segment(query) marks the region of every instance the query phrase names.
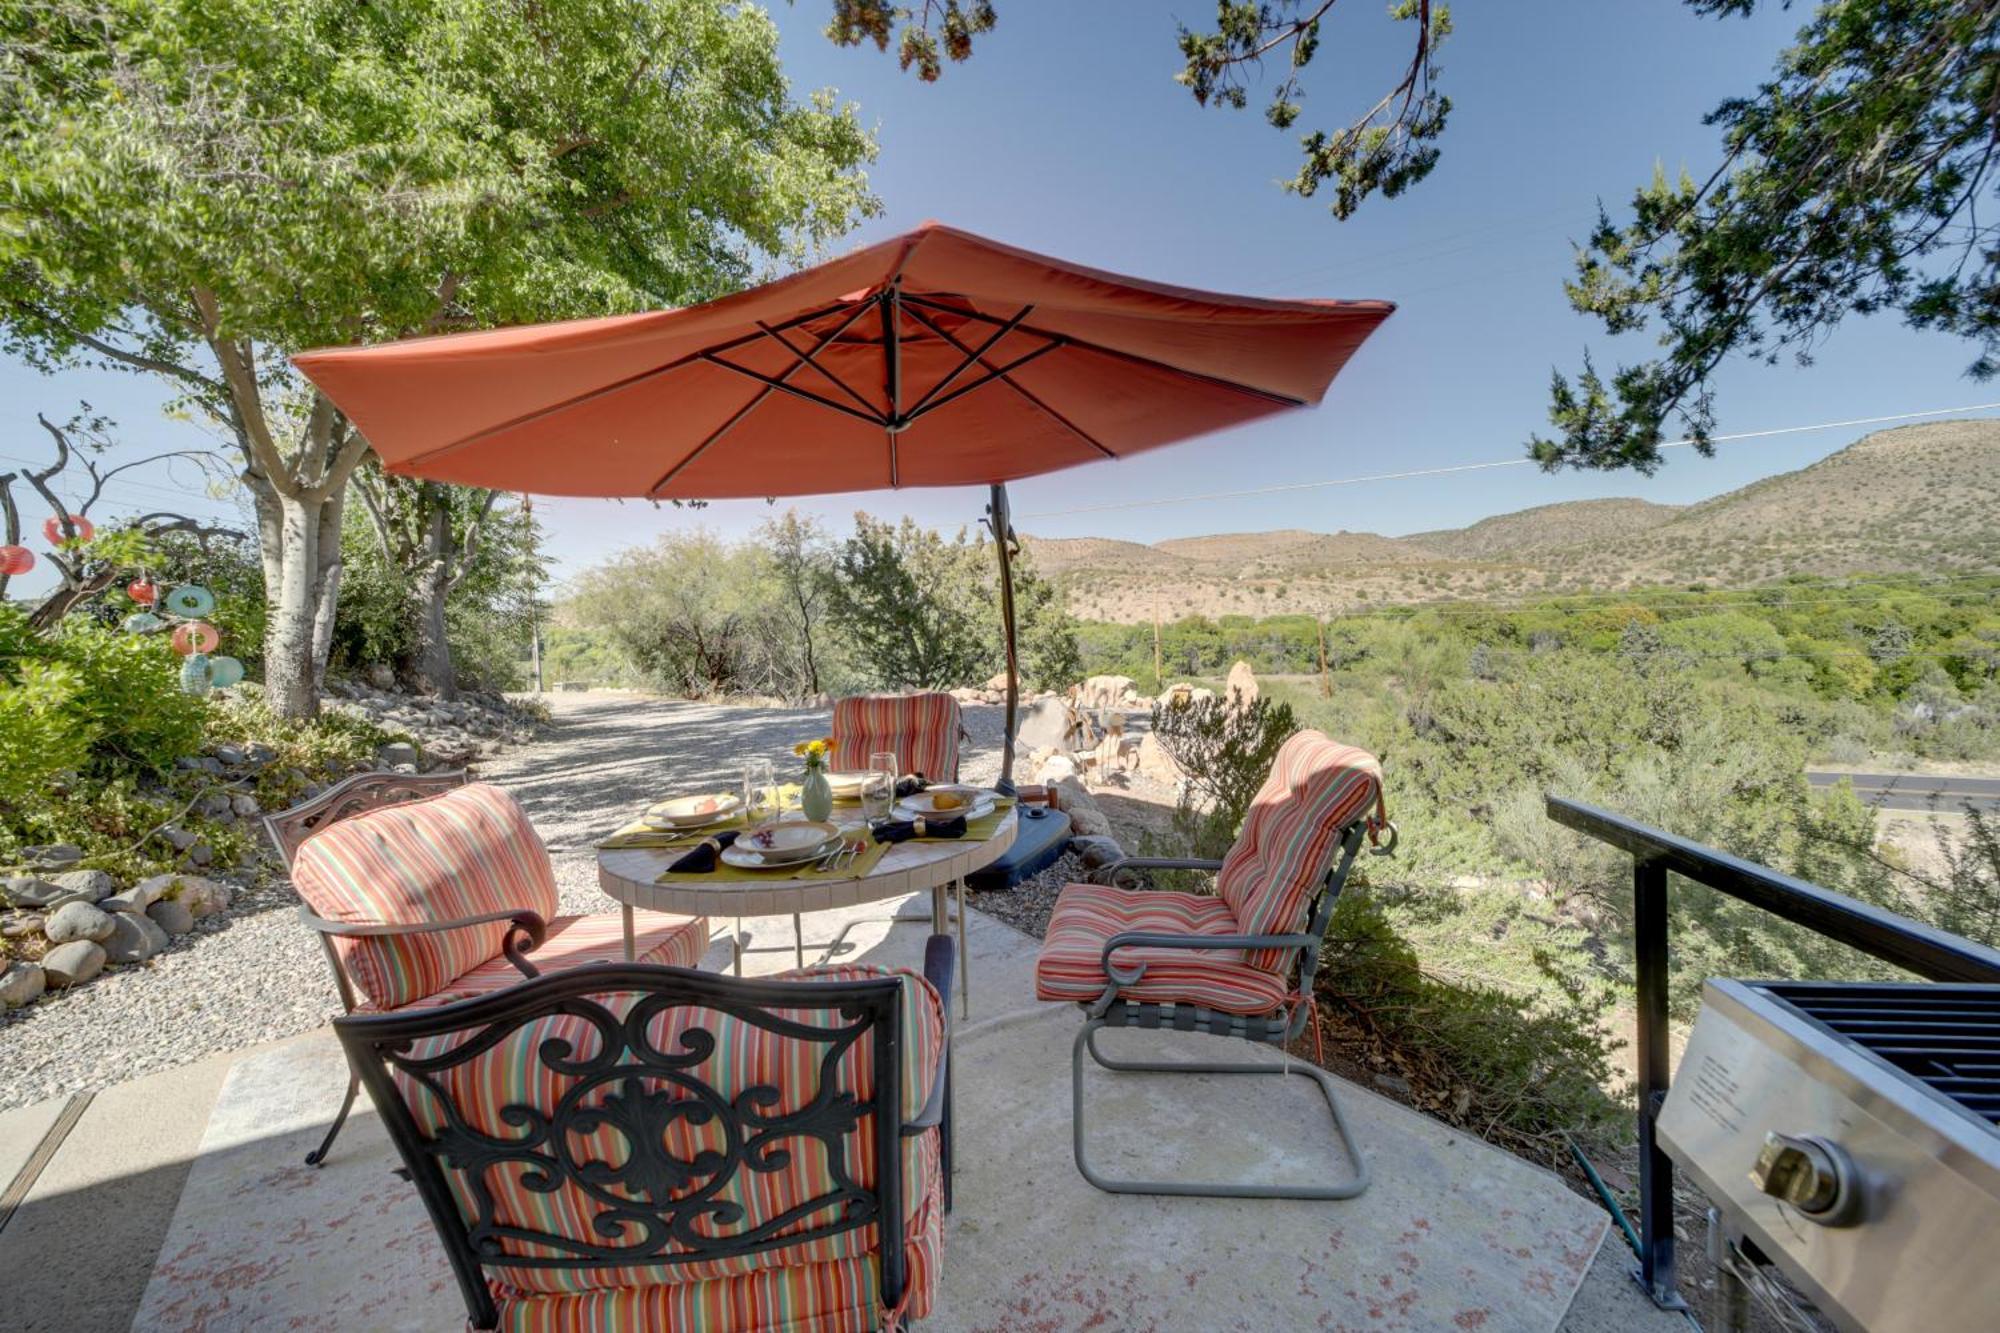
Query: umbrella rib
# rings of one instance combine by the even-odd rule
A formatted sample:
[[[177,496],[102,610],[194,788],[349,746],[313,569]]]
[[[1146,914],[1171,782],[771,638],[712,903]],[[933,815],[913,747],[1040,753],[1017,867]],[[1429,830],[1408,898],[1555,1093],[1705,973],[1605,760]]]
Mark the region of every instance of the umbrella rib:
[[[788,383],[786,378],[806,362],[795,363],[779,376],[767,375],[705,352],[700,354],[700,359],[758,382],[771,390],[791,395],[878,426],[885,424],[885,419],[872,411],[860,411],[834,399]]]
[[[989,367],[985,376],[927,404],[921,403],[909,413],[907,419],[912,422],[998,379],[1003,378],[1015,370],[1064,345],[1064,340],[1058,339],[1042,345],[999,367]]]
[[[1308,405],[1306,400],[1249,384],[1179,367],[1170,363],[1143,356],[1072,335],[1060,333],[1023,322],[1018,327],[1024,332],[1047,338],[1064,340],[1070,345],[1121,360],[1157,369],[1185,378],[1261,398],[1286,407],[1300,407]],[[950,305],[914,295],[906,295],[904,299],[913,304],[991,324],[1002,322],[999,318],[974,310]]]
[[[977,350],[966,354],[959,364],[943,377],[914,404],[906,416],[913,421],[933,405],[932,400],[945,390],[965,371],[978,361],[1035,309],[1031,303],[995,330]]]
[[[648,495],[655,495],[766,400],[776,389],[771,385],[766,385],[649,488]],[[812,360],[867,311],[868,303],[855,304],[845,319],[820,339],[809,352],[784,371],[787,377],[803,366],[812,364]],[[793,319],[780,327],[791,327],[806,321]]]
[[[451,442],[414,455],[396,466],[400,468],[429,461],[518,427],[529,424],[573,407],[614,394],[656,377],[669,373],[716,351],[727,351],[754,341],[765,334],[758,333],[741,336],[649,369],[507,420]],[[844,303],[822,308],[783,322],[776,327],[786,329],[821,318],[846,308]]]
[[[1116,454],[1075,423],[1016,381],[1006,372],[980,356],[980,363],[1033,406],[1054,420],[1107,458],[1117,458]],[[970,350],[947,330],[927,316],[921,308],[913,307],[909,313],[962,352]]]
[[[862,408],[872,414],[877,410],[865,397],[833,373],[811,360],[821,348],[813,348],[810,352],[802,353],[780,332],[764,325],[760,321],[759,326],[798,360],[808,364],[826,380],[849,395]]]

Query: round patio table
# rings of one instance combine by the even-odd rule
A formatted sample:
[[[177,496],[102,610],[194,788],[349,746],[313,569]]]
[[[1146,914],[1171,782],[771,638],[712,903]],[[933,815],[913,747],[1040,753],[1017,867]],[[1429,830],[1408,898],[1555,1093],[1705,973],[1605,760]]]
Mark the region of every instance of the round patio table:
[[[687,849],[630,848],[598,851],[600,888],[621,905],[627,961],[634,955],[634,911],[642,909],[738,921],[732,943],[735,971],[741,975],[744,946],[743,917],[791,914],[794,920],[796,962],[804,967],[803,914],[899,897],[929,889],[932,899],[930,924],[934,933],[948,933],[947,891],[957,886],[958,967],[964,1004],[970,1006],[963,877],[995,861],[1011,847],[1018,832],[1019,806],[1008,809],[991,836],[980,841],[914,840],[893,845],[869,873],[857,878],[823,875],[809,870],[793,878],[777,872],[755,881],[734,880],[705,883],[693,876],[666,885],[656,881]]]

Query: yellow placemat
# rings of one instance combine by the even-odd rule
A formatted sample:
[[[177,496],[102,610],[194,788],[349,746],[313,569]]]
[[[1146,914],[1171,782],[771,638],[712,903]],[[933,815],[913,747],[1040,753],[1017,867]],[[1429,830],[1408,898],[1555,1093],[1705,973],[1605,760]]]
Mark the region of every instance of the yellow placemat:
[[[723,824],[701,830],[661,829],[647,825],[642,818],[620,828],[596,845],[598,850],[691,848],[713,834],[745,828],[745,820],[740,816]]]
[[[746,869],[719,862],[713,871],[678,874],[670,871],[660,874],[655,882],[660,884],[711,883],[826,879],[831,880],[859,879],[871,873],[889,849],[890,844],[872,843],[869,848],[841,869],[830,871],[812,868],[790,871],[783,869]],[[849,837],[866,836],[858,833]]]

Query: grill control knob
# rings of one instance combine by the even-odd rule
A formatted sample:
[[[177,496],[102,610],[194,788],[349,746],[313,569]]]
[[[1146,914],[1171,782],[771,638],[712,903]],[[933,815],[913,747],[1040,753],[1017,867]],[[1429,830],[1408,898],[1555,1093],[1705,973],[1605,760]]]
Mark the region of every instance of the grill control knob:
[[[1858,1201],[1852,1185],[1854,1174],[1850,1159],[1841,1147],[1822,1139],[1770,1132],[1749,1175],[1759,1190],[1790,1205],[1809,1218],[1832,1226],[1851,1220]]]

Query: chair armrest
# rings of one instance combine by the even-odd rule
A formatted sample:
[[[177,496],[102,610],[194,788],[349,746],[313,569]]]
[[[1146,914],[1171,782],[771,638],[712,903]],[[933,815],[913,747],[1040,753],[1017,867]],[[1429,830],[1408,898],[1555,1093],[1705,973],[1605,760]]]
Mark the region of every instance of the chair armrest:
[[[308,907],[300,906],[298,915],[305,924],[322,934],[350,938],[378,938],[414,935],[500,922],[511,922],[512,926],[503,939],[502,952],[511,964],[530,979],[540,973],[524,956],[518,937],[525,934],[528,950],[538,947],[546,937],[546,924],[539,914],[529,909],[503,910],[444,921],[398,924],[361,924],[330,921],[313,914]]]
[[[950,1051],[952,1012],[951,1000],[956,964],[955,942],[949,935],[931,935],[926,944],[923,975],[940,996],[944,1018],[944,1034],[945,1050],[940,1053],[937,1075],[921,1112],[902,1127],[905,1136],[924,1131],[941,1123],[944,1113]]]
[[[1223,860],[1199,858],[1146,857],[1123,857],[1097,869],[1090,875],[1090,882],[1108,885],[1114,885],[1120,871],[1144,869],[1171,869],[1219,871],[1224,864]]]
[[[1120,987],[1137,984],[1143,977],[1146,965],[1143,961],[1122,972],[1112,960],[1113,953],[1120,948],[1137,947],[1180,949],[1245,948],[1306,948],[1319,942],[1309,934],[1227,935],[1197,936],[1134,931],[1119,933],[1106,942],[1101,955],[1101,964],[1108,979],[1105,991],[1087,1008],[1091,1016],[1100,1017],[1117,998]]]

